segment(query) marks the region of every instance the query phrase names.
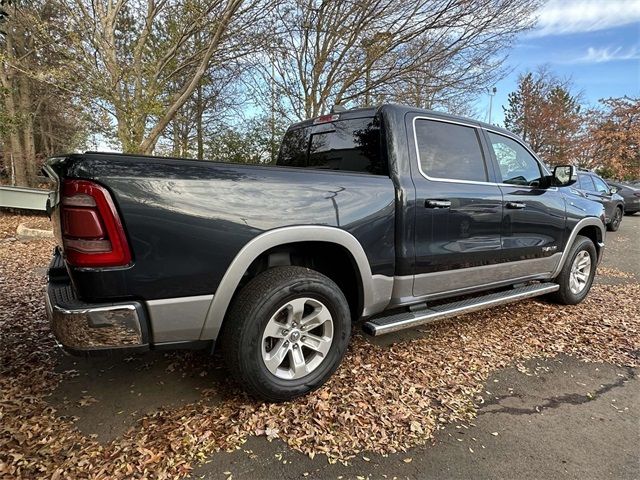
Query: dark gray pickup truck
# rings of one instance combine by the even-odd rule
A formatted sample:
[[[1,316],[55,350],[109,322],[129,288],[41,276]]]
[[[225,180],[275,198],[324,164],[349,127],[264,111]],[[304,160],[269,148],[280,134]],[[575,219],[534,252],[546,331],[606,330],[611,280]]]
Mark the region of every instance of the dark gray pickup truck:
[[[556,167],[551,174],[519,138],[501,128],[464,118],[394,105],[337,112],[292,125],[285,135],[276,166],[216,163],[181,159],[90,152],[51,159],[45,169],[57,185],[48,202],[59,243],[49,270],[47,305],[55,336],[66,349],[78,353],[120,349],[201,348],[222,350],[230,372],[249,393],[272,402],[288,399],[316,389],[338,368],[357,319],[368,334],[379,335],[483,308],[545,294],[564,304],[577,304],[588,294],[604,245],[603,206],[561,187],[577,181],[573,166]]]

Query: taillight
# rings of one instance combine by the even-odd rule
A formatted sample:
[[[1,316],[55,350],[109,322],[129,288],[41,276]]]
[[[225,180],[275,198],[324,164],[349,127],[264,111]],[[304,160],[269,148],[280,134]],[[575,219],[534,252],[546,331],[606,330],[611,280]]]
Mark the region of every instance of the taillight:
[[[114,204],[108,191],[103,187],[93,182],[82,180],[65,180],[63,184],[60,214],[62,241],[66,258],[69,264],[80,267],[100,267],[123,266],[129,264],[131,260],[131,254],[123,227]]]

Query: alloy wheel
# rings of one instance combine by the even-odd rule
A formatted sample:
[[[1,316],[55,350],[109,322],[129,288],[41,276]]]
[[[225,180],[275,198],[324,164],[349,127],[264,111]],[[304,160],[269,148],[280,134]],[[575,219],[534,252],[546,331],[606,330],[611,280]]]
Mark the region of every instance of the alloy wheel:
[[[281,379],[290,380],[298,379],[308,375],[319,367],[326,357],[333,341],[334,331],[333,320],[330,310],[320,301],[306,296],[287,301],[269,320],[262,335],[262,358],[265,365],[272,374]]]
[[[578,295],[586,288],[590,275],[592,266],[591,257],[588,251],[582,249],[576,256],[573,262],[570,273],[569,284],[570,289],[573,294]]]

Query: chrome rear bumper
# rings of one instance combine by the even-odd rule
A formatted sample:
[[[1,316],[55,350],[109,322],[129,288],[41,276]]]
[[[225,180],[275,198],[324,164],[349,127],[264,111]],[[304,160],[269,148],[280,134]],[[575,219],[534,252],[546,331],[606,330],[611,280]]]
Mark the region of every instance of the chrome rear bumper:
[[[47,313],[53,333],[61,346],[72,353],[83,353],[126,349],[147,350],[149,342],[144,306],[140,303],[134,302],[89,304],[78,299],[70,282],[58,275],[52,275],[51,268],[45,301]]]

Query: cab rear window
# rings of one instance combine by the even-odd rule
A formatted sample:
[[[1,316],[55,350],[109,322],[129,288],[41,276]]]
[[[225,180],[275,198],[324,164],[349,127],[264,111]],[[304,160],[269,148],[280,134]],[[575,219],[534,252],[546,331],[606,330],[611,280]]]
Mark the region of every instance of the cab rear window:
[[[381,175],[388,175],[387,165],[382,152],[381,137],[379,123],[377,118],[360,118],[362,119],[345,120],[293,129],[287,132],[283,140],[276,165],[283,166],[366,173]]]

